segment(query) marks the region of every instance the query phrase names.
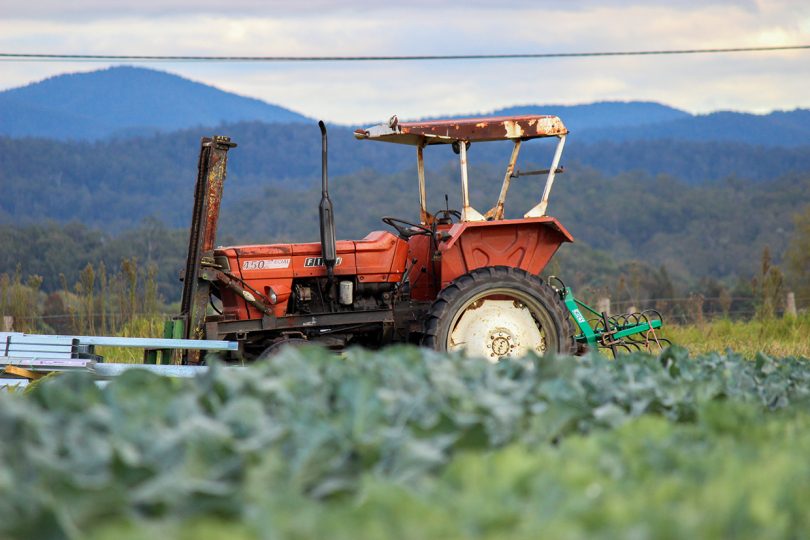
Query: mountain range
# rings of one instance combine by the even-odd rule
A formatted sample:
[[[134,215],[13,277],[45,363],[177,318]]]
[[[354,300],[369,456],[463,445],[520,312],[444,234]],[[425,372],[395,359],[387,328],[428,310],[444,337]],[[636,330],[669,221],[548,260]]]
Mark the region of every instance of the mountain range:
[[[121,137],[146,134],[157,131],[169,131],[196,126],[214,126],[222,123],[246,120],[269,122],[308,122],[306,117],[285,108],[256,99],[237,95],[175,75],[160,71],[135,67],[121,66],[92,72],[60,75],[21,87],[0,92],[0,134],[16,137],[32,136],[59,139],[95,140],[111,136]]]
[[[0,92],[0,134],[12,137],[39,137],[63,140],[96,140],[112,137],[142,136],[202,126],[212,127],[225,123],[252,121],[268,123],[291,123],[314,122],[305,116],[276,104],[234,94],[166,72],[138,67],[119,66],[91,72],[59,75],[29,85]],[[810,110],[775,111],[764,115],[726,111],[697,115],[655,102],[628,101],[624,102],[601,102],[578,105],[530,105],[514,106],[486,112],[486,115],[555,114],[561,117],[578,141],[586,142],[664,139],[689,141],[736,142],[765,146],[797,147],[810,144]],[[470,110],[470,114],[457,116],[477,116],[481,114]]]

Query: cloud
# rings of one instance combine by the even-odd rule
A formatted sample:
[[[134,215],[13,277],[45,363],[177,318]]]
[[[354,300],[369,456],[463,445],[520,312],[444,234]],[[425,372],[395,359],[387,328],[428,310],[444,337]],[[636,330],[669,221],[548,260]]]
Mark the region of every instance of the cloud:
[[[193,5],[177,0],[129,2],[102,1],[17,3],[9,4],[0,23],[0,52],[105,54],[278,55],[375,55],[561,52],[773,45],[810,43],[810,3],[777,0],[740,2],[677,0],[626,3],[618,1],[516,1],[504,8],[497,2],[473,0],[464,3],[415,0],[404,7],[389,2],[311,3],[275,2],[197,0]],[[719,108],[761,111],[810,105],[805,87],[810,77],[810,51],[796,52],[677,57],[650,57],[482,62],[267,64],[149,64],[224,89],[264,99],[313,116],[349,123],[383,120],[395,112],[403,118],[490,110],[515,103],[577,103],[609,99],[646,99],[668,103],[695,112]],[[0,88],[12,87],[58,73],[99,68],[105,64],[4,62],[0,77]]]
[[[353,13],[360,14],[408,11],[424,19],[430,19],[436,11],[449,11],[457,13],[459,18],[464,18],[471,11],[502,12],[517,12],[529,9],[580,12],[607,7],[613,9],[642,6],[661,6],[679,10],[691,10],[712,5],[729,6],[750,10],[758,10],[762,2],[755,0],[652,0],[629,2],[625,0],[571,0],[564,2],[557,0],[514,0],[507,2],[494,2],[487,0],[446,1],[439,3],[435,0],[411,0],[406,4],[373,0],[357,0],[341,2],[330,0],[230,0],[226,3],[219,0],[141,0],[136,2],[131,0],[85,0],[69,2],[62,0],[39,0],[35,2],[18,2],[3,0],[2,11],[6,19],[62,20],[66,17],[80,17],[84,20],[115,17],[205,14],[217,14],[227,16],[256,15],[269,18],[284,18],[304,16],[329,16],[342,13]]]

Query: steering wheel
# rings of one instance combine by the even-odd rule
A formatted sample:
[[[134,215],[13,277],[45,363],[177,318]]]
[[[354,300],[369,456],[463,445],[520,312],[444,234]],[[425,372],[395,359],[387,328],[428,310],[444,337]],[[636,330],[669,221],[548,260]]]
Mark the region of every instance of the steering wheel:
[[[412,236],[424,234],[430,235],[434,234],[432,230],[424,226],[415,224],[401,219],[388,216],[386,216],[380,219],[386,224],[390,226],[396,230],[402,238],[408,239]]]
[[[457,222],[461,220],[461,214],[459,211],[450,209],[443,209],[439,210],[434,214],[437,219],[443,220],[447,220],[452,223],[454,217]]]

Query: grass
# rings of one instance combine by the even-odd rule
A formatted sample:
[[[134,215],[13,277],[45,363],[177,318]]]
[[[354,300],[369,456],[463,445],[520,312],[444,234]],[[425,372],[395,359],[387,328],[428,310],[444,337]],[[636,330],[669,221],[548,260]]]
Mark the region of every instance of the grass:
[[[168,316],[157,314],[146,317],[137,317],[127,323],[117,335],[119,337],[154,338],[163,338],[164,323]],[[104,357],[105,362],[112,363],[126,363],[137,364],[143,362],[143,348],[98,347],[95,352]]]
[[[729,349],[752,358],[758,351],[774,357],[797,356],[810,358],[810,312],[806,312],[796,317],[775,318],[766,320],[736,321],[725,319],[718,319],[701,324],[683,325],[665,324],[660,335],[669,339],[675,344],[686,347],[693,355],[710,352],[724,352]],[[165,315],[155,315],[150,317],[137,318],[127,324],[119,335],[123,337],[162,337]],[[141,363],[143,359],[143,350],[137,349],[98,347],[98,351],[107,362],[124,363]]]
[[[697,354],[715,351],[723,352],[729,349],[752,358],[758,351],[774,357],[795,356],[810,358],[810,313],[804,313],[796,317],[791,317],[746,321],[733,321],[726,319],[719,319],[699,325],[667,325],[662,333],[674,343],[686,347],[693,354]]]

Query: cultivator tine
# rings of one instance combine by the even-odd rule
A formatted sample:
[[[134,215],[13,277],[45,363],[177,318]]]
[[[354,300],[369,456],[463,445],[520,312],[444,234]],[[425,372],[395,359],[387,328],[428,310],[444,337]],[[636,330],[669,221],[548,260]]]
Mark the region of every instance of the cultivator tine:
[[[602,337],[603,339],[603,346],[610,348],[613,354],[614,358],[617,356],[617,345],[619,342],[611,338],[614,331],[611,327],[611,322],[606,312],[602,312],[601,317],[604,325],[605,331]],[[616,327],[614,323],[614,328]]]
[[[644,334],[644,344],[647,351],[651,352],[650,346],[653,341],[657,346],[659,351],[663,351],[663,347],[661,344],[661,340],[657,335],[652,321],[657,319],[662,325],[663,323],[663,319],[660,313],[656,310],[651,309],[643,311],[639,315],[639,322],[643,322],[647,324],[648,329]],[[650,319],[653,315],[656,319]]]
[[[647,351],[651,353],[654,345],[661,351],[666,346],[670,345],[669,341],[658,336],[656,330],[662,327],[663,320],[659,311],[653,309],[611,316],[604,312],[600,312],[576,298],[568,287],[557,278],[552,275],[548,281],[557,283],[560,288],[556,288],[581,333],[574,337],[578,343],[585,346],[610,349],[615,358],[619,352]],[[592,318],[587,320],[583,313],[587,313]]]

